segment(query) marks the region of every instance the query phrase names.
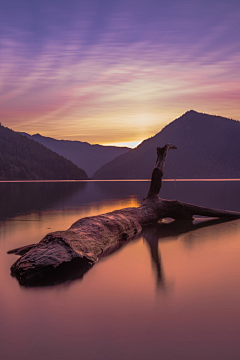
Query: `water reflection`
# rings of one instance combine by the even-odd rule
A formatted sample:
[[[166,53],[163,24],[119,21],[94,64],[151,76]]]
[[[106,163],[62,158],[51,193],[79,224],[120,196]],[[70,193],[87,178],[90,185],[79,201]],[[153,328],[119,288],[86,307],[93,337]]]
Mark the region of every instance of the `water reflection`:
[[[32,206],[25,207],[26,192],[31,191],[28,187],[17,193],[18,201],[23,207],[17,217],[14,206],[14,197],[9,195],[12,202],[8,213],[10,218],[0,222],[0,321],[0,358],[5,360],[20,359],[29,360],[56,359],[60,360],[81,358],[94,360],[129,359],[169,359],[200,360],[205,359],[238,360],[240,351],[239,339],[240,327],[240,286],[239,282],[240,266],[240,221],[236,220],[229,222],[196,220],[192,223],[181,222],[169,224],[163,222],[147,229],[142,234],[145,240],[140,239],[129,243],[118,251],[103,259],[82,277],[78,264],[70,264],[77,267],[70,273],[70,269],[64,269],[62,276],[68,276],[61,285],[48,287],[24,288],[10,276],[10,267],[17,257],[5,254],[8,250],[38,241],[45,236],[47,231],[65,230],[75,221],[81,217],[95,215],[124,207],[138,206],[141,199],[146,196],[148,183],[131,183],[137,188],[129,190],[129,183],[116,183],[116,194],[112,184],[101,184],[87,183],[83,191],[72,183],[73,191],[65,191],[66,197],[56,194],[56,201],[49,202],[41,187],[38,195],[33,193]],[[240,183],[197,183],[164,182],[161,194],[162,198],[175,198],[200,205],[240,211]],[[41,198],[46,200],[41,209],[35,211]],[[51,190],[47,194],[51,198]]]
[[[0,212],[0,220],[1,220],[32,212],[39,212],[54,209],[63,209],[76,208],[80,206],[87,206],[92,203],[135,197],[141,202],[146,195],[149,187],[149,182],[145,181],[126,181],[106,182],[102,181],[98,182],[87,182],[58,182],[44,183],[40,182],[28,183],[8,183],[0,182],[0,197],[1,201]],[[162,187],[160,194],[162,198],[169,199],[176,199],[202,206],[235,211],[240,211],[240,181],[224,182],[203,182],[199,181],[189,182],[170,182],[164,181]]]
[[[159,248],[159,243],[169,241],[176,241],[184,235],[182,239],[189,248],[191,243],[195,244],[201,242],[202,238],[207,239],[212,238],[216,231],[225,234],[224,228],[229,232],[229,226],[224,227],[224,223],[232,221],[228,219],[206,219],[200,218],[202,219],[168,221],[168,220],[149,226],[143,229],[142,233],[134,237],[127,241],[120,239],[110,251],[104,254],[104,258],[111,255],[119,250],[130,242],[137,239],[142,238],[146,241],[149,247],[152,262],[152,266],[154,270],[156,279],[156,291],[168,292],[171,283],[166,279],[162,263],[161,254]],[[75,259],[68,263],[63,263],[55,269],[46,269],[43,277],[31,280],[32,281],[21,284],[26,287],[37,287],[58,285],[76,280],[82,279],[86,272],[90,270],[92,266],[88,262],[83,259]],[[238,222],[240,227],[240,220],[234,220],[235,223]],[[202,233],[201,229],[205,229],[204,233]],[[219,228],[215,225],[221,225]]]
[[[206,219],[200,218],[198,219],[178,220],[169,222],[164,220],[161,222],[145,228],[141,234],[148,244],[151,256],[152,263],[156,278],[156,287],[157,291],[167,291],[169,287],[169,283],[166,279],[162,263],[160,250],[159,249],[159,242],[172,241],[177,241],[184,234],[183,240],[186,246],[190,249],[195,244],[213,237],[214,234],[219,234],[220,232],[223,237],[227,231],[229,235],[229,223],[226,227],[223,223],[228,223],[233,220],[235,224],[238,223],[240,228],[240,220],[218,219]],[[198,231],[204,228],[204,232]],[[233,231],[235,231],[235,227],[232,227]],[[216,225],[221,225],[220,227],[216,227]],[[217,239],[220,237],[216,236],[214,237]]]
[[[33,213],[27,220],[46,222],[46,216],[51,220],[47,228],[53,230],[65,230],[80,217],[96,215],[125,207],[140,206],[140,199],[146,195],[149,184],[148,182],[120,182],[74,182],[68,183],[64,182],[48,183],[0,183],[0,190],[1,199],[0,218],[15,217],[19,214]],[[223,224],[224,220],[196,221],[188,221],[177,221],[170,223],[163,222],[154,226],[144,229],[142,235],[146,240],[150,249],[153,267],[156,275],[157,289],[166,291],[169,284],[166,280],[162,266],[161,255],[158,249],[160,242],[168,240],[177,240],[179,236],[185,234],[184,239],[185,247],[192,248],[196,244],[213,235],[206,233],[206,228],[221,223],[222,229],[218,231],[223,234]],[[206,206],[213,206],[233,210],[234,199],[238,199],[239,182],[224,183],[202,182],[187,183],[181,182],[164,182],[160,195],[164,198],[172,198],[175,194],[178,199]],[[72,264],[66,264],[55,272],[48,275],[49,281],[44,281],[33,286],[52,285],[82,278],[89,267],[84,264],[78,268],[77,261]],[[14,244],[12,248],[14,248],[31,243],[41,240],[39,235],[40,225],[35,232],[24,239],[24,243]],[[219,197],[224,204],[214,204],[215,194],[223,194]],[[60,212],[56,218],[50,219],[52,209]],[[127,241],[122,241],[116,246],[115,251],[125,245]],[[205,228],[205,233],[197,233],[203,235],[197,235],[196,231]],[[232,207],[224,205],[228,201],[233,201]],[[11,232],[14,226],[12,225],[7,228]],[[28,235],[32,227],[28,225]],[[32,216],[38,210],[38,216]],[[220,233],[215,236],[219,238]],[[65,215],[60,218],[60,214]],[[22,217],[17,219],[22,220]]]
[[[29,213],[35,211],[41,211],[61,206],[67,200],[69,201],[72,197],[76,196],[76,193],[83,193],[86,187],[85,181],[80,183],[56,182],[45,183],[41,182],[26,183],[22,182],[16,183],[4,183],[0,183],[0,197],[1,201],[0,212],[0,220],[2,220],[16,216],[25,213]]]

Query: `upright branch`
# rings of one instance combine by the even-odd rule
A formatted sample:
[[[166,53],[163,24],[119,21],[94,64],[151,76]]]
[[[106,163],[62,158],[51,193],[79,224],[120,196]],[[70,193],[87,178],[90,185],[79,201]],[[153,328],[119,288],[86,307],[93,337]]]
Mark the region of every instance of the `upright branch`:
[[[184,219],[191,220],[193,215],[197,215],[232,219],[236,218],[240,218],[240,213],[231,211],[211,209],[185,203],[175,200],[164,200],[159,198],[158,194],[161,188],[163,174],[163,170],[168,150],[177,148],[171,144],[167,144],[162,148],[157,148],[157,159],[156,164],[153,170],[150,188],[147,196],[142,205],[137,208],[127,208],[96,216],[83,218],[75,222],[68,230],[49,233],[37,244],[28,245],[8,252],[22,256],[11,266],[11,274],[19,279],[20,284],[27,286],[31,286],[43,284],[45,279],[50,277],[55,270],[62,275],[62,265],[73,261],[74,264],[81,265],[85,271],[95,263],[102,257],[114,251],[138,235],[144,227],[157,222],[162,219],[168,217],[178,220]]]
[[[147,193],[147,198],[149,198],[153,195],[158,195],[160,191],[162,183],[163,171],[168,151],[172,149],[177,149],[177,147],[171,144],[166,144],[163,148],[157,147],[157,159],[152,173],[151,182],[148,194]]]

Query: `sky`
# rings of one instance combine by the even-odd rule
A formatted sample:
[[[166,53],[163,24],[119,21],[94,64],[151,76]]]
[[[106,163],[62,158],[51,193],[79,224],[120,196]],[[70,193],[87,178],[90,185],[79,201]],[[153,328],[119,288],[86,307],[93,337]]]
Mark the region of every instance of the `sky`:
[[[60,0],[1,0],[0,13],[0,122],[11,129],[32,134],[38,133],[58,139],[64,139],[86,141],[90,143],[111,144],[134,146],[141,141],[158,133],[164,126],[190,109],[206,113],[240,120],[240,0],[234,0]]]

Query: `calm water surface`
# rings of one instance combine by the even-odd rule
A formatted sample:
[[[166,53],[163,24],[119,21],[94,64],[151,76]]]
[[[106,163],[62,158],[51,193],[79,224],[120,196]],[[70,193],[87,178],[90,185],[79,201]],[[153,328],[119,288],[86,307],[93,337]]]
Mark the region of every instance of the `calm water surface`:
[[[98,214],[130,206],[138,206],[148,191],[149,182],[94,182],[74,183],[0,183],[0,279],[0,359],[9,360],[52,360],[73,359],[90,360],[134,359],[138,360],[159,359],[183,360],[240,359],[240,220],[225,222],[197,219],[193,222],[163,223],[147,228],[140,237],[124,246],[117,252],[101,260],[81,278],[76,275],[74,281],[69,280],[57,286],[30,288],[22,287],[10,274],[10,267],[18,257],[5,254],[10,249],[40,241],[48,232],[67,229],[75,221],[81,217]],[[161,192],[162,198],[177,199],[205,206],[240,211],[240,181],[228,182],[164,182]]]

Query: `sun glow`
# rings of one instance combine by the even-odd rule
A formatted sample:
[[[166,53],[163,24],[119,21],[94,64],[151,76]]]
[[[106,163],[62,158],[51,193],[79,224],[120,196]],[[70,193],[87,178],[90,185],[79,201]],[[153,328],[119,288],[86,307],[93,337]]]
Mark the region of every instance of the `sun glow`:
[[[109,143],[101,144],[107,146],[112,146],[125,147],[134,148],[138,146],[143,140],[139,140],[141,141],[129,141],[123,142]]]

